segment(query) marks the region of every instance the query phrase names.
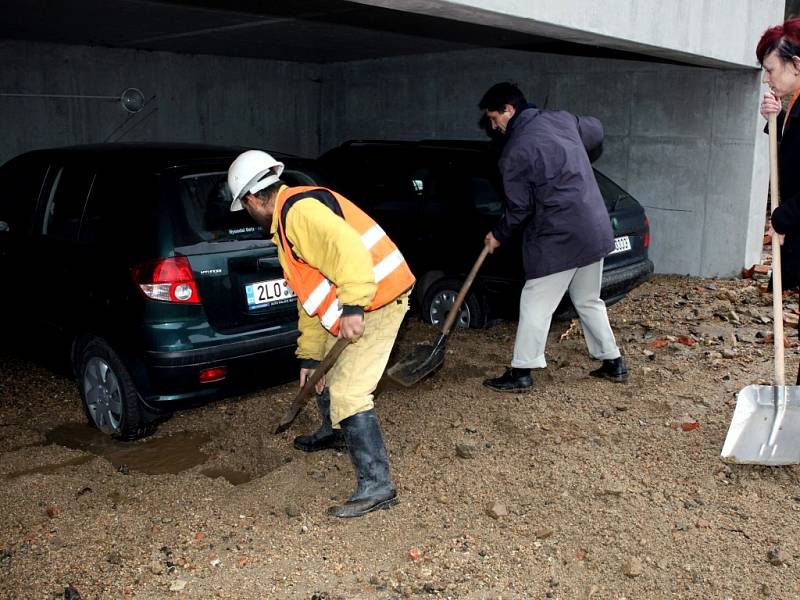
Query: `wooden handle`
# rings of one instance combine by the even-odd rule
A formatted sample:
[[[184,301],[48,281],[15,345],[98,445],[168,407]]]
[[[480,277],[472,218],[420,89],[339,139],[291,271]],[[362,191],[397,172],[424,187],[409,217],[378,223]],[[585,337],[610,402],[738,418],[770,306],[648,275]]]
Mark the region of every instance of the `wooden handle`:
[[[343,338],[339,338],[331,349],[323,359],[321,363],[307,379],[304,385],[298,393],[289,409],[285,412],[274,432],[277,434],[286,430],[291,424],[308,401],[314,388],[319,381],[330,369],[343,351],[348,346],[349,341]]]
[[[464,282],[452,307],[449,312],[443,328],[443,335],[448,335],[455,321],[461,306],[481,266],[489,252],[489,248],[486,244],[483,250],[476,261]]]
[[[774,360],[775,383],[778,386],[785,386],[784,345],[782,291],[780,240],[778,234],[773,234],[771,242],[772,248],[772,276],[773,310]],[[777,113],[771,113],[768,118],[770,177],[770,196],[771,212],[775,211],[779,204],[778,152],[777,147]]]
[[[339,338],[320,364],[308,378],[298,395],[310,392],[324,375],[328,372],[343,351],[349,343],[349,339]]]

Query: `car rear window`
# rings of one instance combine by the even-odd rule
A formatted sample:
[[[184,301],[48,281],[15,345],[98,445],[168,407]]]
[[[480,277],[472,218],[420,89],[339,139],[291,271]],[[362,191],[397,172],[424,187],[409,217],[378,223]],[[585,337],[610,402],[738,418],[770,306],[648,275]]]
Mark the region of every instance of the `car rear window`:
[[[600,190],[607,208],[609,212],[626,209],[634,208],[638,206],[638,202],[628,193],[603,174],[595,170],[594,173]]]
[[[49,162],[34,159],[23,156],[11,160],[0,168],[0,221],[4,222],[11,232],[26,233],[30,227],[34,210],[49,166]]]
[[[227,170],[215,170],[184,175],[179,178],[177,189],[182,217],[176,227],[176,241],[178,246],[186,246],[203,242],[210,243],[250,240],[267,240],[272,236],[254,221],[245,210],[231,212],[230,207],[232,199],[227,184]],[[310,167],[294,168],[287,166],[281,177],[288,185],[297,186],[326,185],[324,177]]]

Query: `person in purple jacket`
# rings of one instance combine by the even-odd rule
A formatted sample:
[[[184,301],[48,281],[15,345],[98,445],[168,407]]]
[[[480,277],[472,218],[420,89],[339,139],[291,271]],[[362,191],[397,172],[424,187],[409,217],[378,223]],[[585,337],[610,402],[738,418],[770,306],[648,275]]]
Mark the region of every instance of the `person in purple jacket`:
[[[495,228],[486,235],[485,242],[491,252],[510,240],[515,231],[522,230],[523,263],[526,281],[520,296],[520,314],[511,366],[500,377],[484,380],[484,385],[501,392],[521,392],[532,388],[531,368],[546,368],[545,347],[553,313],[567,291],[581,321],[589,353],[603,364],[590,375],[618,382],[628,381],[628,371],[615,340],[600,293],[604,259],[614,247],[613,234],[607,210],[593,173],[588,153],[597,154],[602,145],[603,129],[599,120],[592,117],[579,117],[564,111],[543,110],[529,103],[516,85],[506,82],[491,86],[478,104],[494,131],[502,132],[504,141],[499,160],[505,195],[505,212]]]

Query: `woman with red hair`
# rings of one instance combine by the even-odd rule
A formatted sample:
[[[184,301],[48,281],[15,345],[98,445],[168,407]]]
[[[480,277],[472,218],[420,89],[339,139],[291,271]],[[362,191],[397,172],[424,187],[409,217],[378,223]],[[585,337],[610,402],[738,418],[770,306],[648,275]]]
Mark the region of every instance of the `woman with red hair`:
[[[797,100],[800,95],[800,18],[794,18],[765,31],[756,47],[756,56],[764,71],[763,82],[770,87],[764,95],[761,105],[761,114],[766,118],[773,113],[777,113],[778,159],[780,204],[772,213],[769,235],[777,233],[783,237],[781,253],[782,267],[781,272],[785,289],[796,287],[800,284],[800,104]],[[800,386],[800,369],[796,382]],[[788,104],[783,108],[784,101]]]

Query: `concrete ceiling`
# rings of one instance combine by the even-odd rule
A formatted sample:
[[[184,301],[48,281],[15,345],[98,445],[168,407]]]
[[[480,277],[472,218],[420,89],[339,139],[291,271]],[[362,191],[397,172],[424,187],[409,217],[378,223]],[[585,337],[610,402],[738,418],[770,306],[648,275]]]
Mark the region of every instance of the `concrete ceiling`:
[[[196,54],[208,54],[315,63],[327,63],[485,47],[493,47],[585,55],[643,58],[637,55],[491,27],[340,0],[206,0],[73,0],[62,2],[50,0],[3,0],[0,9],[0,38]]]

